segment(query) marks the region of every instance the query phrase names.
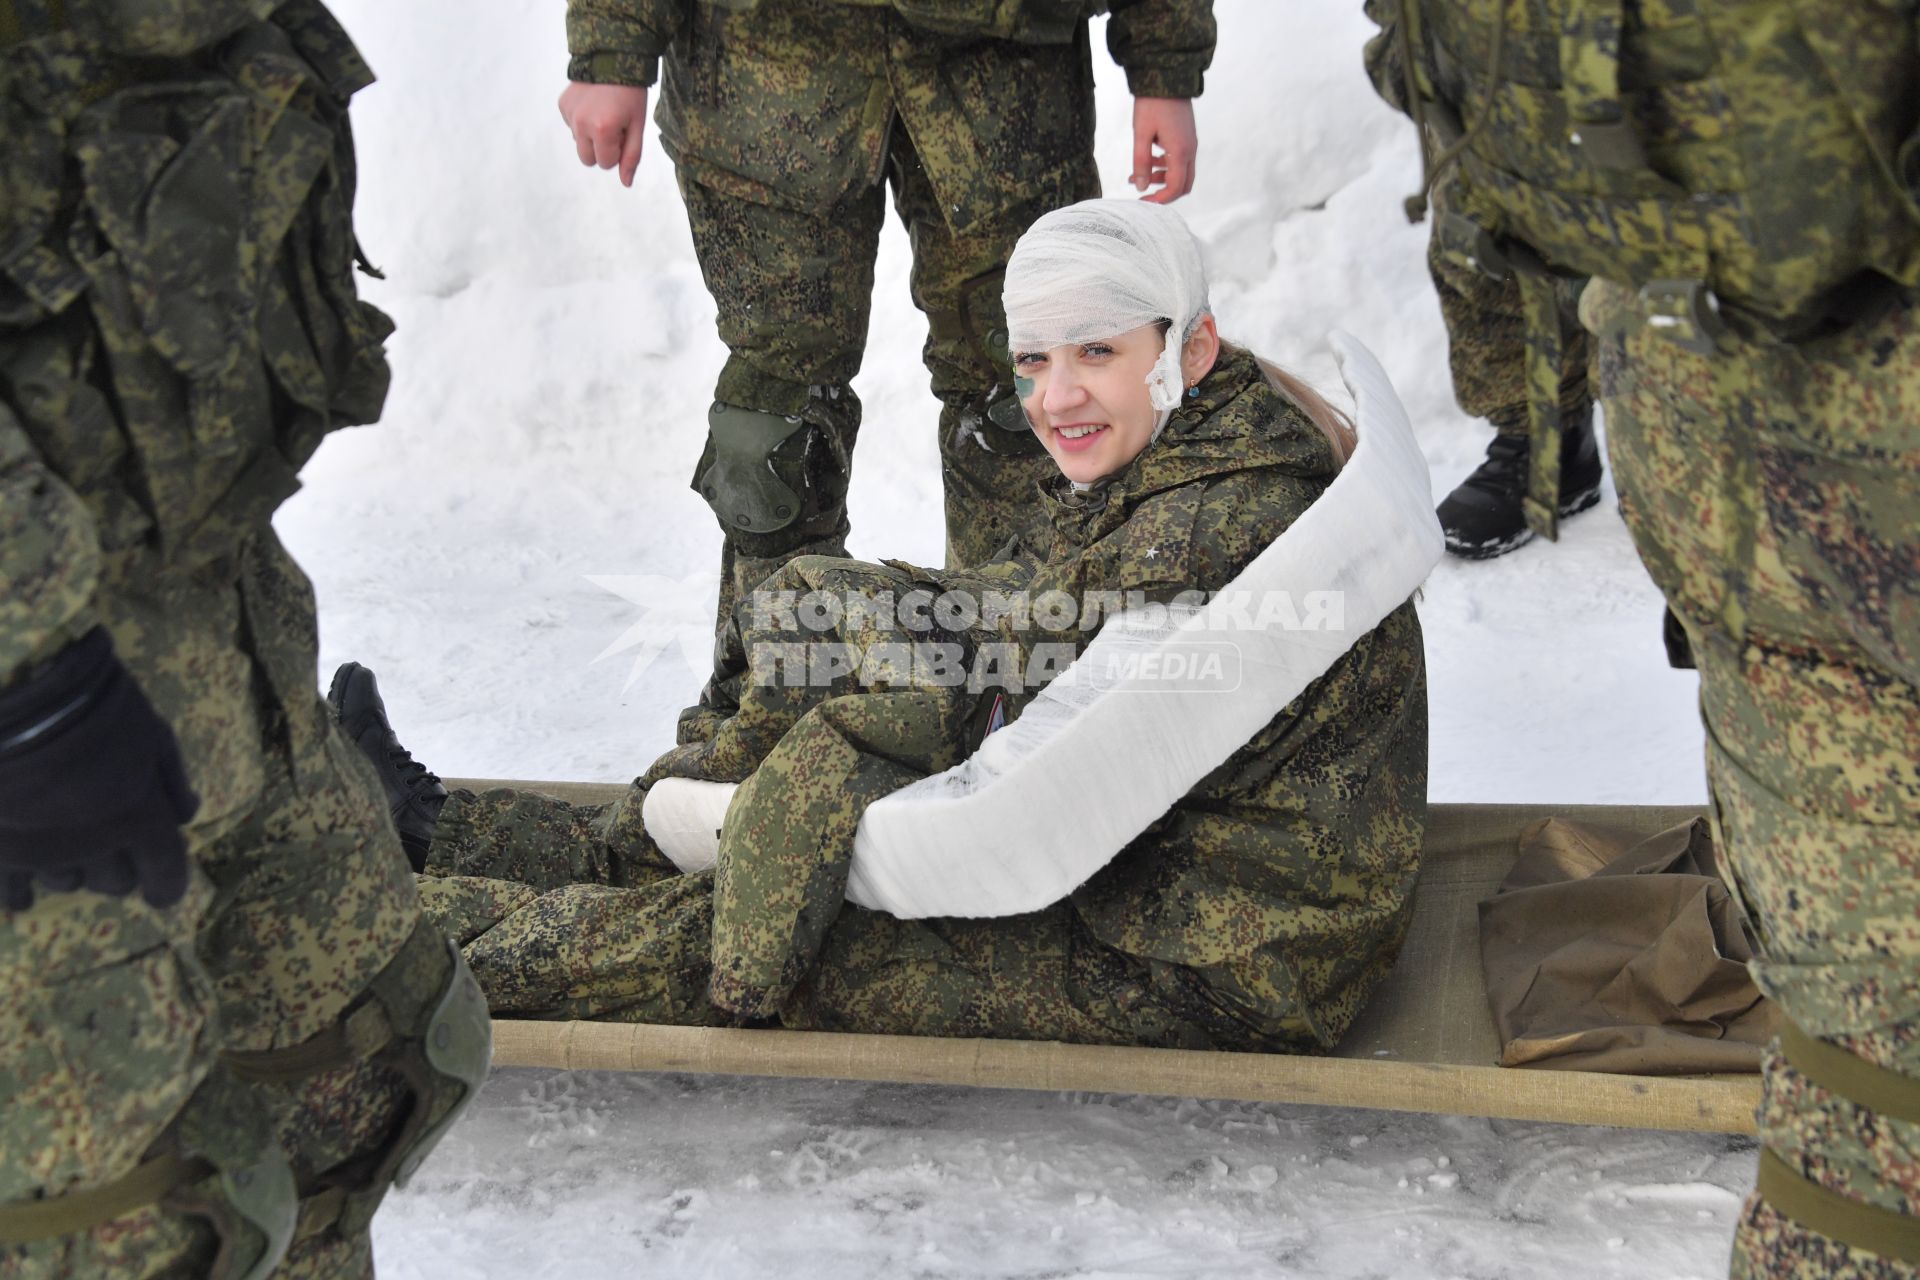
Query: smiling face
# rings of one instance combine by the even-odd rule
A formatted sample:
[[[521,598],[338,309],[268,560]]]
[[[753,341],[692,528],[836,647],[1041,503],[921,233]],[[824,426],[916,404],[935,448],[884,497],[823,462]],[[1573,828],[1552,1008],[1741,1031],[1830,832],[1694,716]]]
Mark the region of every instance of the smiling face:
[[[1015,381],[1030,424],[1064,476],[1088,484],[1123,470],[1148,444],[1158,418],[1145,383],[1165,344],[1160,326],[1149,324],[1102,341],[1057,347],[1046,352],[1014,352]]]
[[[1057,347],[1044,352],[1014,352],[1015,383],[1031,426],[1062,473],[1070,480],[1087,484],[1115,475],[1138,457],[1152,439],[1159,414],[1152,405],[1146,381],[1165,347],[1165,325],[1149,324],[1101,341]],[[1218,344],[1210,316],[1204,317],[1183,353],[1183,371],[1191,384],[1212,367]]]

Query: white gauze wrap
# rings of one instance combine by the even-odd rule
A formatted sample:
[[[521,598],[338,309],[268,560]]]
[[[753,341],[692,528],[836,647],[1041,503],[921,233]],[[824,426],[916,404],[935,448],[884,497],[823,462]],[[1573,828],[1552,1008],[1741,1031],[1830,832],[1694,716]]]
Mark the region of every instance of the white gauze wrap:
[[[683,874],[707,870],[716,863],[719,838],[726,814],[738,784],[691,779],[669,778],[657,781],[649,790],[642,807],[643,824],[648,834]]]
[[[1103,199],[1086,201],[1043,215],[1020,238],[1008,261],[1003,292],[1011,352],[1036,352],[1110,338],[1163,319],[1171,322],[1163,352],[1147,379],[1152,406],[1163,414],[1178,406],[1184,387],[1180,353],[1198,318],[1209,311],[1206,278],[1199,245],[1179,214],[1163,206],[1133,200]]]
[[[888,795],[867,808],[856,834],[847,899],[901,917],[994,917],[1037,911],[1069,895],[1257,732],[1422,583],[1444,552],[1427,467],[1387,376],[1364,345],[1337,332],[1329,339],[1356,404],[1357,447],[1326,491],[1207,606],[1183,615],[1114,616],[1071,667],[1039,694],[1017,721],[990,735],[968,761]],[[712,864],[718,840],[707,816],[721,797],[710,784],[668,779],[655,784],[643,812],[649,830],[675,864],[691,870]],[[1156,674],[1186,667],[1231,645],[1239,678],[1231,691],[1201,682],[1182,690]],[[697,789],[701,818],[655,832],[656,805],[679,807],[682,788]],[[1288,613],[1323,626],[1246,625]],[[1273,592],[1285,595],[1289,609],[1263,611]],[[1329,598],[1340,602],[1332,617],[1323,606]]]

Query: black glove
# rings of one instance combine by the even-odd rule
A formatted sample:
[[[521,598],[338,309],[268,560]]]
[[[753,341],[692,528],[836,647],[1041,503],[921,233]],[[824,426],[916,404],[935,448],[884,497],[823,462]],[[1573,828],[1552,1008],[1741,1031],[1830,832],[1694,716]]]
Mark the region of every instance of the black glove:
[[[20,685],[0,694],[0,906],[17,912],[32,906],[35,880],[55,893],[83,889],[119,897],[138,888],[148,903],[161,908],[181,900],[189,882],[189,865],[181,829],[199,807],[183,770],[176,738],[113,652],[111,637],[97,627]]]

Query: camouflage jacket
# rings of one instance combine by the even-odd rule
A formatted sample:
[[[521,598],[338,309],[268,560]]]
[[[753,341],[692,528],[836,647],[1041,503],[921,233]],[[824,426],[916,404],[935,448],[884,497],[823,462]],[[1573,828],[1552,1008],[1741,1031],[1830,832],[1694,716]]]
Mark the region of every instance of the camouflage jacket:
[[[1071,898],[1077,913],[1100,941],[1150,963],[1158,989],[1176,1013],[1211,1031],[1222,1048],[1331,1047],[1386,973],[1404,932],[1426,809],[1427,714],[1422,633],[1410,602],[1364,636],[1325,674]],[[1054,530],[1044,559],[1022,551],[978,571],[925,573],[945,587],[1025,587],[1031,599],[1056,590],[1080,600],[1099,592],[1142,592],[1150,601],[1221,589],[1321,495],[1336,472],[1325,436],[1271,387],[1250,355],[1229,349],[1157,441],[1096,495],[1076,495],[1062,478],[1043,487]],[[1065,630],[981,631],[975,641],[1085,645],[1099,623],[1083,609]]]
[[[1911,0],[1726,0],[1598,5],[1578,0],[1365,0],[1365,11],[1382,29],[1366,48],[1365,65],[1382,97],[1424,124],[1433,179],[1448,178],[1448,207],[1434,220],[1434,245],[1443,257],[1497,275],[1537,275],[1542,265],[1562,278],[1600,278],[1640,290],[1631,316],[1693,351],[1711,351],[1727,328],[1795,343],[1832,335],[1920,287],[1920,220],[1910,162],[1920,145],[1920,7]]]
[[[28,28],[0,52],[0,427],[0,686],[86,631],[99,582],[115,578],[131,548],[156,548],[173,563],[191,567],[230,554],[298,484],[294,473],[330,427],[376,418],[387,386],[386,317],[357,298],[352,276],[354,171],[344,103],[372,77],[345,34],[317,0],[67,0],[58,32]]]
[[[955,234],[1007,216],[1028,220],[1036,203],[1052,207],[1095,189],[1093,79],[1085,0],[1030,0],[1019,9],[1032,20],[1002,39],[995,22],[960,20],[960,11],[1010,12],[1014,6],[941,0],[895,0],[891,5],[811,0],[571,0],[568,25],[574,79],[649,84],[664,53],[657,118],[663,146],[685,179],[735,199],[827,216],[851,194],[882,181],[896,129],[909,138]],[[1107,39],[1137,95],[1198,96],[1215,41],[1210,0],[1140,0],[1113,15]],[[1040,25],[1039,13],[1072,16]]]
[[[1199,97],[1215,39],[1211,0],[992,0],[824,0],[851,8],[891,8],[911,27],[943,36],[1004,38],[1024,43],[1068,43],[1089,16],[1112,9],[1107,42],[1113,58],[1126,70],[1130,92],[1139,97]],[[689,26],[698,6],[743,13],[790,4],[793,0],[568,0],[569,79],[598,83],[653,85],[660,59]]]

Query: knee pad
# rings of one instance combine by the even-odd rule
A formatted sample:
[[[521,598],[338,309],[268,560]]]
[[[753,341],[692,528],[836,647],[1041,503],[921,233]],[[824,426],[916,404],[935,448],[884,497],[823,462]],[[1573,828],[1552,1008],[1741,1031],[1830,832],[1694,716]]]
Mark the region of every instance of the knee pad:
[[[414,1092],[413,1106],[390,1148],[388,1159],[395,1184],[404,1186],[477,1094],[486,1077],[491,1059],[491,1024],[485,996],[454,942],[424,920],[400,955],[374,983],[374,994],[396,1017],[394,1037],[381,1056],[409,1082]]]
[[[727,534],[771,534],[797,523],[809,523],[844,504],[848,474],[849,432],[829,405],[838,399],[837,388],[817,389],[814,397],[800,414],[780,415],[716,401],[710,410],[708,440],[692,485],[714,510]]]
[[[295,1238],[300,1216],[299,1193],[291,1163],[275,1142],[271,1121],[257,1092],[222,1067],[216,1067],[184,1112],[174,1131],[175,1158],[208,1170],[202,1177],[182,1183],[160,1201],[164,1205],[211,1221],[221,1244],[208,1274],[211,1280],[262,1280],[276,1268]]]
[[[970,444],[992,454],[1007,456],[1033,456],[1044,452],[1044,447],[1032,429],[1017,392],[1012,386],[997,384],[985,393],[949,402],[953,420],[950,438],[955,446]]]
[[[976,280],[962,290],[957,309],[928,311],[929,326],[933,344],[944,346],[971,359],[982,382],[990,383],[986,392],[943,396],[951,425],[942,433],[949,451],[972,445],[993,454],[1024,456],[1045,451],[1030,428],[1012,376],[1012,359],[999,294],[1003,272]]]
[[[285,1049],[225,1054],[223,1060],[236,1077],[253,1083],[293,1086],[311,1076],[369,1061],[391,1069],[406,1082],[410,1097],[400,1122],[381,1145],[317,1176],[313,1186],[302,1187],[298,1234],[301,1239],[336,1225],[346,1235],[366,1228],[390,1184],[404,1186],[477,1093],[491,1062],[491,1027],[485,997],[453,942],[424,919],[362,997],[334,1026],[307,1041]]]

